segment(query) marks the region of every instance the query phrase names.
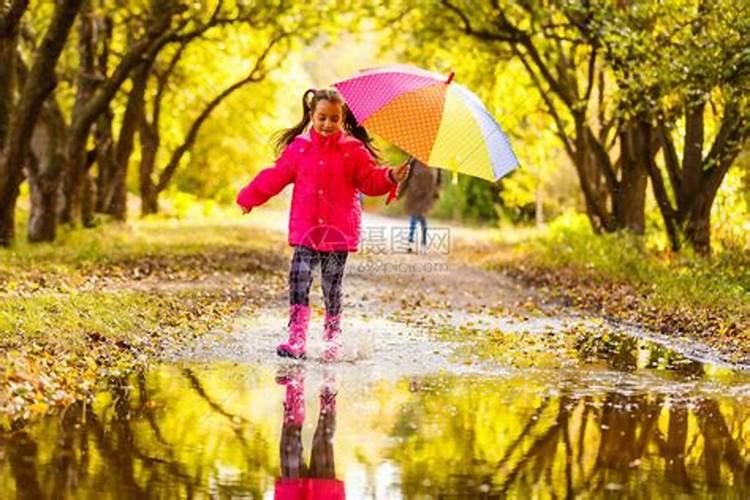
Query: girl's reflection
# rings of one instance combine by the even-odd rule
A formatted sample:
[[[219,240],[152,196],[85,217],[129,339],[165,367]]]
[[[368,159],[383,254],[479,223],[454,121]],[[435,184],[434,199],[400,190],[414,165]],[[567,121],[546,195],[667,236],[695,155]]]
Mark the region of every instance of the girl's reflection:
[[[281,478],[275,482],[275,499],[326,499],[337,500],[345,498],[344,482],[335,478],[333,439],[336,421],[336,394],[335,373],[328,367],[324,373],[324,381],[320,389],[319,400],[319,415],[312,443],[312,449],[309,466],[305,466],[301,433],[305,415],[304,388],[304,365],[296,364],[284,369],[277,377],[277,383],[285,386],[286,390],[280,448]]]

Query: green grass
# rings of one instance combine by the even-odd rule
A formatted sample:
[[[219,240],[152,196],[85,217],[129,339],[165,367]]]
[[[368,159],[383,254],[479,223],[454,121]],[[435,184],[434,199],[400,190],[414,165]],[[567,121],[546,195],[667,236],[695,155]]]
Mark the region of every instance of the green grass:
[[[750,251],[746,249],[724,249],[707,258],[693,254],[689,249],[677,254],[664,250],[658,242],[626,233],[594,235],[584,215],[568,215],[559,218],[518,245],[514,260],[545,269],[566,269],[593,283],[614,282],[628,285],[648,298],[648,302],[654,306],[677,305],[707,307],[750,318]]]
[[[66,292],[66,288],[74,288],[91,275],[106,269],[115,272],[134,267],[134,263],[149,261],[152,267],[176,266],[201,271],[196,267],[234,272],[244,270],[270,252],[278,257],[286,250],[286,244],[278,236],[266,230],[245,225],[243,219],[233,211],[210,217],[197,216],[186,219],[155,217],[131,220],[126,223],[107,223],[92,229],[69,229],[61,226],[56,243],[30,244],[20,232],[13,247],[0,250],[0,293],[10,293],[19,288],[28,291],[31,284],[37,284],[50,289],[57,283],[60,292]]]
[[[530,241],[528,247],[531,253],[540,263],[555,267],[570,266],[588,273],[630,284],[641,290],[654,293],[654,300],[670,303],[681,301],[696,304],[750,308],[750,251],[736,249],[722,251],[708,259],[694,254],[688,249],[677,255],[651,247],[648,240],[626,233],[593,235],[585,216],[558,218],[539,239]]]
[[[32,342],[52,348],[73,351],[85,348],[88,336],[100,341],[116,342],[123,341],[138,343],[142,335],[163,328],[178,326],[191,326],[187,320],[190,315],[181,306],[201,296],[189,291],[167,294],[121,291],[117,293],[105,292],[90,292],[80,293],[75,291],[64,295],[42,295],[31,297],[18,297],[0,298],[0,331],[3,335],[0,339],[0,346],[7,348],[21,348],[25,343]]]

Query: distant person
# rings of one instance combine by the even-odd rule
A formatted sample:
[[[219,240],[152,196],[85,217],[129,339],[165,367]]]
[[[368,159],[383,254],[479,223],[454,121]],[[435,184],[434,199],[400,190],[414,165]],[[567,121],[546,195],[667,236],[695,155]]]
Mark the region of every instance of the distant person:
[[[412,157],[408,163],[410,167],[409,174],[400,187],[398,198],[405,199],[405,208],[410,217],[410,223],[408,240],[409,244],[408,251],[413,253],[415,244],[415,234],[418,223],[421,227],[421,249],[426,250],[427,242],[427,223],[426,216],[432,208],[439,195],[441,184],[441,173],[439,169],[430,167]]]
[[[337,91],[308,89],[302,96],[303,115],[299,123],[280,134],[277,146],[281,153],[274,166],[263,170],[238,194],[237,201],[245,214],[264,203],[290,183],[294,183],[289,222],[289,244],[295,248],[289,275],[289,302],[288,340],[277,347],[278,356],[304,358],[306,354],[306,340],[310,314],[309,293],[315,268],[320,264],[325,308],[323,361],[336,360],[341,350],[340,332],[342,284],[348,253],[357,251],[360,237],[361,209],[356,192],[371,196],[389,194],[388,201],[395,197],[398,184],[407,177],[409,165],[405,164],[399,167],[381,167],[376,162],[378,156],[367,131],[359,126]]]

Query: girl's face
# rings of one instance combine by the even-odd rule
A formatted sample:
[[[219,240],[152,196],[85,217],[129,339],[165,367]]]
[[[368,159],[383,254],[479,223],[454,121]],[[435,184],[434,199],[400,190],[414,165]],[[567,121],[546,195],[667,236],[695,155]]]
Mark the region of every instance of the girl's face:
[[[321,100],[316,103],[315,109],[311,113],[311,119],[314,129],[322,136],[327,136],[335,133],[342,129],[343,115],[343,107],[341,103],[327,100]]]

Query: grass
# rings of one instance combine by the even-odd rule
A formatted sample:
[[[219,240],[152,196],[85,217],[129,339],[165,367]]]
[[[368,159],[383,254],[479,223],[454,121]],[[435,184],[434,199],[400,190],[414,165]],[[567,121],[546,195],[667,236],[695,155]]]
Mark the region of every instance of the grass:
[[[655,247],[643,238],[625,233],[594,235],[584,216],[567,216],[559,219],[536,237],[523,244],[520,250],[531,258],[533,263],[550,268],[571,268],[586,276],[628,284],[641,292],[649,294],[654,305],[665,305],[677,303],[700,306],[713,306],[750,313],[750,251],[737,249],[725,250],[709,258],[698,256],[688,250],[675,254]]]
[[[262,248],[264,234],[254,234],[251,239],[248,229],[234,212],[223,212],[211,217],[193,217],[188,219],[166,218],[157,216],[120,223],[103,224],[93,229],[67,229],[61,225],[56,243],[48,244],[31,244],[25,240],[23,231],[26,215],[22,210],[18,221],[17,240],[12,249],[0,249],[0,269],[39,266],[73,265],[88,262],[96,263],[116,260],[124,256],[135,257],[156,253],[187,254],[201,251],[205,249],[225,247]]]
[[[103,377],[144,365],[172,348],[184,345],[206,332],[230,320],[244,304],[251,308],[279,278],[286,265],[286,242],[264,230],[246,226],[238,216],[218,217],[195,217],[185,220],[152,218],[120,224],[108,224],[91,230],[64,230],[56,244],[31,245],[21,240],[13,249],[0,250],[0,427],[8,427],[15,420],[61,408],[76,400],[91,397],[96,384]]]
[[[647,327],[654,331],[708,344],[718,350],[726,360],[750,364],[750,252],[747,248],[725,247],[707,259],[685,250],[678,255],[666,250],[661,242],[627,233],[594,235],[584,215],[566,215],[539,230],[525,231],[522,238],[515,238],[513,229],[495,240],[496,248],[484,262],[489,268],[503,271],[541,289],[563,303]]]

